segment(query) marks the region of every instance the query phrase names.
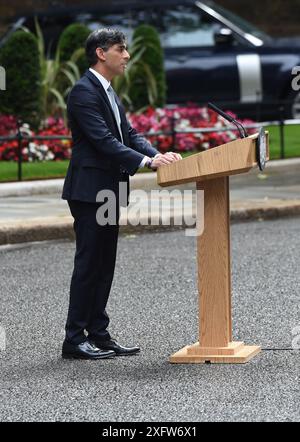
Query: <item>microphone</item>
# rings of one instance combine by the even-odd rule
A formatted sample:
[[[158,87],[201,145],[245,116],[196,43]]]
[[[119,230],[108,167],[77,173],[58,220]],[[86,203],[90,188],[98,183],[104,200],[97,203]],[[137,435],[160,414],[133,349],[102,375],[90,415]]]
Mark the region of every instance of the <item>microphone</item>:
[[[240,123],[236,120],[230,115],[226,113],[220,109],[215,105],[213,103],[209,102],[208,105],[208,107],[220,115],[225,119],[236,126],[239,132],[240,136],[240,138],[244,138],[248,137],[248,134],[246,130],[241,123]]]

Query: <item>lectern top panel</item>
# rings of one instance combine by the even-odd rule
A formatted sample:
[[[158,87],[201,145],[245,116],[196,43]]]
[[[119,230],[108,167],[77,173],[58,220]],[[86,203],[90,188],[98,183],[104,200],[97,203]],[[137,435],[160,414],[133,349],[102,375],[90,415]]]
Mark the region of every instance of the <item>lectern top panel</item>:
[[[248,171],[252,168],[257,166],[256,140],[258,135],[256,134],[242,139],[238,139],[233,141],[194,155],[189,156],[189,157],[171,164],[159,168],[157,174],[157,181],[159,185],[166,186],[210,179],[237,174],[243,173]],[[269,153],[268,132],[267,135],[267,161],[269,158]]]

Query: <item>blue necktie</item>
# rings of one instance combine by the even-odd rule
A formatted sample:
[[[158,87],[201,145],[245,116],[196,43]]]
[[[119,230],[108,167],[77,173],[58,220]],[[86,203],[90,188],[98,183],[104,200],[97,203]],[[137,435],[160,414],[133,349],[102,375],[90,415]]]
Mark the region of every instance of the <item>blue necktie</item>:
[[[123,144],[123,139],[121,127],[121,122],[119,110],[116,102],[113,89],[110,85],[107,90],[110,100],[111,105],[117,124],[121,138]]]

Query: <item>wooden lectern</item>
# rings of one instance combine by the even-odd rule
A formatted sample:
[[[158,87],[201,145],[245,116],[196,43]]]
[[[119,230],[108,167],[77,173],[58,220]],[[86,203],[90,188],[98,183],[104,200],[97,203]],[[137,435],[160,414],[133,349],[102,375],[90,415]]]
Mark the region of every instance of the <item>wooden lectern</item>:
[[[258,134],[242,138],[194,155],[180,161],[159,168],[157,179],[159,185],[167,186],[196,181],[197,189],[204,190],[204,231],[197,239],[198,245],[198,279],[199,301],[199,342],[186,346],[171,356],[169,360],[173,363],[202,363],[206,362],[219,363],[245,363],[261,350],[259,346],[248,346],[241,342],[232,342],[231,306],[230,234],[229,181],[229,175],[239,174],[248,171],[257,165],[257,142]],[[269,160],[268,134],[266,134],[266,160]],[[201,216],[198,206],[197,217]]]

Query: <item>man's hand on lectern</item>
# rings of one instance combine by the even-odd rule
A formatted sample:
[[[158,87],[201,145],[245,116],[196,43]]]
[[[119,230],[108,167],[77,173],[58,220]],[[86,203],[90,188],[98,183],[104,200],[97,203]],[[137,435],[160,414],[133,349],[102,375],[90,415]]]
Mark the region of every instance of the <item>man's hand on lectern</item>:
[[[181,154],[173,152],[167,152],[166,155],[168,155],[174,158],[174,161],[177,161],[182,159],[182,158]]]
[[[170,164],[174,162],[182,159],[181,155],[177,153],[173,152],[168,152],[164,154],[157,154],[154,158],[151,164],[151,168],[156,169],[161,166],[168,164]]]

